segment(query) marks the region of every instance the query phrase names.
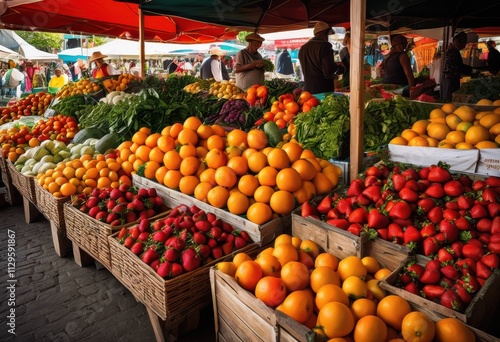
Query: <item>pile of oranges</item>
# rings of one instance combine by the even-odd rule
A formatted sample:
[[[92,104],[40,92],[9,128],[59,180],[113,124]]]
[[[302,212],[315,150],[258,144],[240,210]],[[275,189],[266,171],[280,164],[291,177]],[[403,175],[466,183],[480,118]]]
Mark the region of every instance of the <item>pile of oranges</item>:
[[[276,214],[283,215],[290,213],[296,206],[318,195],[329,193],[337,185],[341,170],[326,160],[317,159],[311,151],[304,149],[296,142],[288,142],[280,148],[269,147],[267,135],[263,131],[256,129],[247,132],[237,129],[228,133],[219,125],[203,125],[197,117],[190,117],[183,123],[176,123],[163,129],[161,133],[151,133],[148,128],[142,128],[134,134],[131,141],[124,142],[118,147],[121,166],[125,172],[137,172],[147,178],[155,180],[171,189],[177,190],[218,208],[226,208],[233,214],[246,216],[252,222],[262,224],[272,219]]]
[[[379,287],[378,281],[389,275],[392,271],[381,267],[375,258],[368,256],[362,258],[350,256],[340,260],[333,254],[321,251],[318,245],[310,240],[302,240],[298,237],[282,234],[276,238],[273,246],[263,250],[254,260],[247,253],[238,253],[231,261],[221,262],[215,265],[216,269],[233,277],[239,285],[253,294],[267,305],[284,313],[327,339],[331,339],[378,342],[391,341],[402,337],[406,341],[432,341],[436,335],[439,341],[456,340],[457,336],[463,336],[465,341],[473,340],[473,333],[466,325],[454,318],[442,320],[435,324],[425,313],[411,311],[410,304],[404,299],[396,295],[387,295],[383,289]]]
[[[123,183],[131,185],[131,179],[121,169],[121,165],[113,158],[107,158],[101,154],[95,157],[88,155],[84,155],[77,159],[66,162],[61,162],[54,169],[50,169],[43,173],[37,175],[35,181],[54,196],[58,198],[70,196],[83,193],[90,194],[94,188],[102,189],[110,187],[117,188]]]
[[[476,111],[471,106],[464,105],[457,108],[452,104],[448,103],[439,108],[433,109],[429,115],[429,119],[424,120],[420,120],[414,123],[411,128],[405,129],[401,134],[390,141],[391,144],[402,145],[432,147],[456,149],[471,149],[498,148],[500,145],[500,106],[492,111]]]
[[[265,121],[273,121],[282,129],[289,125],[297,114],[301,112],[309,112],[314,107],[320,104],[320,101],[309,92],[307,91],[303,91],[296,102],[295,98],[293,94],[283,94],[277,100],[272,103],[270,110],[264,113],[263,117]]]

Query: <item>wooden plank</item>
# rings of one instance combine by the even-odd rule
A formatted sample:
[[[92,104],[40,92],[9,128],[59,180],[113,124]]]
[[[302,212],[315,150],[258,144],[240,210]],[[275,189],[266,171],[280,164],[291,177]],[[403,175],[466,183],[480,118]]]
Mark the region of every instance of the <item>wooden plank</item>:
[[[57,225],[53,220],[49,220],[50,224],[53,243],[56,254],[61,257],[65,257],[67,255],[71,248],[71,241],[62,233],[60,231]]]
[[[38,216],[40,215],[40,211],[38,209],[30,200],[23,196],[22,198],[23,200],[23,206],[25,222],[29,224],[35,221]]]
[[[81,267],[83,267],[87,266],[93,262],[95,258],[93,258],[77,244],[74,242],[72,242],[73,255],[75,263]]]
[[[165,342],[164,333],[164,325],[162,320],[157,316],[155,312],[150,309],[150,308],[146,307],[153,329],[157,342]]]

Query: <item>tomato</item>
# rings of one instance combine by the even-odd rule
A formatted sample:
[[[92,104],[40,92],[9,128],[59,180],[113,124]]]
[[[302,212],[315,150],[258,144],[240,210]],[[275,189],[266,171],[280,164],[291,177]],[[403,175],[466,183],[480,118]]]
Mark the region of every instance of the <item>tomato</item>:
[[[37,138],[41,141],[44,141],[50,139],[50,137],[48,135],[44,134],[41,135]]]

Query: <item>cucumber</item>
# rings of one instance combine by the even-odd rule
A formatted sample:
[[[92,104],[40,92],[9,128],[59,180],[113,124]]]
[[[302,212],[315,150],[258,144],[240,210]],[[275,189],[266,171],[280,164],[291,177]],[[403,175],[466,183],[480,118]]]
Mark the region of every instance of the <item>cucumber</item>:
[[[73,139],[73,143],[77,144],[82,143],[88,139],[90,138],[94,138],[99,139],[103,137],[106,133],[107,132],[103,132],[101,129],[95,128],[86,128],[81,130],[75,135]]]
[[[114,132],[112,132],[105,135],[99,140],[95,146],[95,150],[100,153],[103,154],[108,150],[117,148],[123,141],[121,136]]]
[[[263,129],[266,134],[268,138],[268,142],[269,146],[274,147],[275,147],[282,141],[283,135],[282,131],[281,130],[277,125],[275,122],[269,121],[264,124]]]

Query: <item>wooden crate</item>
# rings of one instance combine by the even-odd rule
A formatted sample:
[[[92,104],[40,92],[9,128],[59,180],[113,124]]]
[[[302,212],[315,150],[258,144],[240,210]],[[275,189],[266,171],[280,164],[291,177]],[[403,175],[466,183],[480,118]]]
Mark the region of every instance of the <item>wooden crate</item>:
[[[7,159],[2,156],[4,155],[0,153],[0,172],[4,174],[8,174],[8,172]]]
[[[207,212],[211,212],[224,221],[232,225],[236,228],[247,232],[254,242],[262,246],[266,245],[273,241],[276,237],[288,230],[291,225],[291,215],[286,215],[268,222],[262,225],[258,225],[248,220],[241,216],[235,215],[225,210],[214,207],[191,196],[186,195],[178,191],[172,190],[165,186],[134,174],[133,173],[132,178],[134,186],[145,188],[155,188],[159,196],[166,202],[176,201],[190,206],[195,205]]]
[[[7,164],[9,171],[10,178],[13,184],[17,189],[22,196],[27,199],[31,202],[36,205],[37,201],[35,191],[35,181],[34,177],[30,176],[26,176],[24,175],[14,167],[14,163],[8,162]]]
[[[58,198],[54,196],[48,191],[43,188],[38,182],[34,182],[35,186],[36,201],[36,205],[41,213],[49,220],[53,222],[57,227],[58,232],[64,236],[66,236],[66,229],[64,211],[64,203],[70,200],[70,197],[66,197]]]
[[[394,285],[397,279],[399,274],[408,261],[414,260],[423,267],[429,258],[418,255],[415,258],[411,257],[397,268],[387,277],[383,280],[379,281],[379,286],[389,293],[395,294],[407,300],[416,310],[421,311],[430,312],[430,316],[435,320],[447,317],[454,317],[469,325],[478,329],[483,329],[489,325],[500,302],[500,291],[498,291],[500,284],[500,270],[496,269],[486,281],[482,288],[477,292],[463,313],[445,307],[435,302],[409,292]]]
[[[169,280],[163,279],[149,266],[127,248],[120,244],[117,238],[118,232],[108,237],[110,248],[112,272],[119,281],[132,292],[136,299],[145,305],[163,320],[175,321],[185,317],[185,313],[202,308],[210,304],[210,280],[208,275],[210,267],[222,260],[231,259],[237,252],[248,252],[257,249],[257,244],[253,243],[222,258],[213,261],[197,269]]]
[[[12,183],[12,179],[11,179],[9,170],[7,166],[7,164],[5,164],[5,171],[2,167],[0,174],[1,173],[2,182],[3,182],[6,188],[6,190],[7,202],[12,206],[13,206],[20,203],[21,201],[21,197],[22,197],[15,187]],[[5,159],[2,157],[0,157],[0,166],[2,163],[2,159],[5,163]]]
[[[362,247],[362,256],[371,256],[375,258],[384,267],[389,269],[394,270],[400,266],[402,262],[408,258],[411,254],[410,250],[407,247],[378,238],[374,240],[366,241]]]

